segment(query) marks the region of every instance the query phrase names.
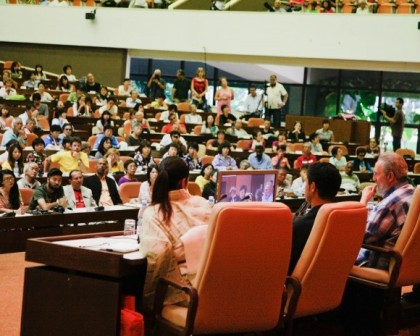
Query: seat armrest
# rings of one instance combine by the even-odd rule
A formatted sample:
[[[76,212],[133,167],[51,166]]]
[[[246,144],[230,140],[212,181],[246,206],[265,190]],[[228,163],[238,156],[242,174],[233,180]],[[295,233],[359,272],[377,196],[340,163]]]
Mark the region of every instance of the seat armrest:
[[[285,322],[287,323],[292,319],[296,309],[298,300],[301,293],[301,285],[300,281],[296,278],[292,276],[287,276],[286,281],[287,298],[284,310],[284,314]]]
[[[161,314],[163,307],[167,291],[169,287],[172,287],[181,290],[189,296],[188,308],[187,306],[188,311],[186,319],[186,328],[185,330],[186,334],[193,329],[194,322],[198,304],[198,295],[197,290],[193,287],[189,285],[184,284],[165,277],[162,277],[158,279],[155,296],[154,305],[154,315],[158,320],[161,319]]]

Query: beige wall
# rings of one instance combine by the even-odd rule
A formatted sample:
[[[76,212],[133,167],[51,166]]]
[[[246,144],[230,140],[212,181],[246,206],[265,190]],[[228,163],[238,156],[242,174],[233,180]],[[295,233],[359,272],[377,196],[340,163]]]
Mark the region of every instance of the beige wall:
[[[25,66],[34,67],[36,63],[43,64],[44,70],[55,73],[61,74],[63,66],[67,64],[72,65],[74,73],[78,79],[90,72],[94,73],[97,81],[99,83],[114,87],[120,84],[125,75],[126,57],[126,50],[122,49],[75,47],[66,46],[34,44],[12,43],[0,42],[0,59],[5,61],[12,60],[20,61]]]

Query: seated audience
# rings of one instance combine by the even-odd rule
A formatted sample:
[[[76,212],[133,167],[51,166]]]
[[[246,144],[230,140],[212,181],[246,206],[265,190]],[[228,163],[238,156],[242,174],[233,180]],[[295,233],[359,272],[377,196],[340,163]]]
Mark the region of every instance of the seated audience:
[[[58,162],[61,172],[67,173],[73,170],[80,170],[84,173],[88,173],[89,163],[88,154],[81,152],[81,141],[79,137],[75,137],[71,139],[71,150],[67,151],[59,152],[50,156],[46,158],[44,166],[44,171],[48,171],[51,163]]]
[[[185,139],[183,138],[178,130],[174,130],[169,133],[170,134],[165,134],[162,138],[160,142],[160,144],[161,148],[165,149],[169,144],[175,142],[179,144],[182,148],[183,152],[186,153],[187,147],[187,143]]]
[[[202,118],[197,112],[197,106],[194,104],[190,104],[190,113],[186,115],[185,116],[185,123],[190,124],[201,124],[202,122]]]
[[[160,165],[161,169],[154,185],[151,205],[142,212],[142,231],[140,239],[140,252],[148,258],[148,270],[145,282],[143,296],[145,307],[151,308],[153,304],[156,284],[159,277],[167,276],[187,285],[192,279],[193,274],[186,274],[185,260],[181,238],[191,227],[208,224],[211,209],[207,201],[199,196],[191,196],[187,190],[189,170],[184,161],[177,157],[171,157],[163,160]],[[187,297],[178,292],[173,292],[166,298],[165,303],[172,304],[186,302]]]
[[[24,112],[19,115],[18,117],[22,120],[23,126],[25,126],[28,120],[32,118],[32,113],[37,110],[33,104],[27,104]]]
[[[316,163],[309,167],[307,174],[307,186],[305,189],[305,201],[309,203],[311,210],[302,216],[295,217],[293,221],[292,246],[291,260],[289,266],[289,273],[291,275],[299,259],[309,237],[318,212],[320,208],[323,204],[331,203],[339,190],[341,182],[341,177],[338,170],[332,165],[328,163]]]
[[[118,185],[122,185],[123,183],[130,182],[138,182],[138,180],[135,176],[136,170],[137,168],[135,163],[134,160],[130,159],[124,162],[125,175],[121,177],[118,181]]]
[[[309,136],[309,140],[311,144],[311,152],[316,154],[317,153],[323,153],[323,148],[320,142],[320,138],[319,134],[315,133],[313,133]]]
[[[210,134],[214,137],[217,136],[218,128],[215,124],[215,121],[213,115],[209,114],[203,124],[201,128],[201,134]]]
[[[131,81],[129,78],[125,78],[123,82],[123,84],[118,86],[118,95],[121,96],[130,96],[130,94],[132,91]]]
[[[31,119],[33,118],[29,119],[28,119],[27,123],[24,128],[25,133],[26,135],[30,134],[37,135],[34,133],[36,128],[36,123],[35,119]]]
[[[341,172],[342,178],[341,189],[343,189],[348,193],[358,193],[358,192],[360,185],[360,181],[357,175],[353,173],[353,162],[349,160],[346,164],[344,172]]]
[[[215,139],[206,147],[209,149],[213,150],[217,150],[219,146],[223,144],[226,140],[225,137],[225,132],[222,130],[218,130],[217,133],[217,139]]]
[[[34,67],[34,71],[36,79],[39,80],[47,80],[47,77],[44,71],[43,70],[43,66],[40,64],[36,64]]]
[[[114,122],[115,121],[111,120],[111,113],[108,111],[104,111],[101,116],[100,118],[96,123],[96,127],[98,128],[99,132],[100,133],[104,133],[104,130],[105,126],[111,126],[112,129],[114,126]]]
[[[98,146],[97,150],[95,154],[95,159],[98,159],[104,157],[109,149],[112,148],[112,143],[111,138],[105,136],[105,137],[102,138]]]
[[[72,90],[72,86],[74,85],[70,84],[70,83],[67,77],[68,76],[62,75],[59,78],[58,84],[56,88],[57,91],[67,92],[71,92]]]
[[[111,95],[106,86],[101,86],[100,92],[96,95],[95,105],[100,106],[106,105],[108,100]]]
[[[294,124],[293,130],[288,133],[288,140],[292,142],[292,143],[301,142],[305,141],[306,138],[305,134],[302,129],[302,125],[300,121],[296,121]]]
[[[278,169],[277,178],[277,189],[278,195],[276,196],[286,196],[291,193],[291,186],[292,176],[288,174],[288,170],[285,168],[280,168]]]
[[[263,137],[263,135],[261,130],[258,130],[253,132],[253,140],[251,146],[251,150],[255,150],[256,146],[262,146],[265,150],[265,140]]]
[[[63,191],[62,182],[62,172],[56,168],[52,168],[47,175],[47,181],[40,186],[36,187],[31,201],[28,210],[40,209],[43,210],[50,210],[57,206],[65,208],[67,207],[67,201]]]
[[[231,146],[229,142],[224,142],[219,146],[218,151],[218,153],[214,158],[212,163],[214,168],[218,170],[234,170],[238,169],[237,166],[235,159],[233,158],[229,155],[231,150],[230,148]]]
[[[261,130],[262,135],[265,140],[267,140],[270,138],[275,137],[275,133],[277,133],[271,127],[271,122],[268,120],[264,120],[263,128]]]
[[[213,165],[209,163],[207,163],[201,168],[200,175],[196,177],[195,182],[196,183],[197,183],[200,188],[200,189],[203,193],[204,186],[211,181],[210,180],[211,173],[214,169]]]
[[[272,145],[273,151],[277,150],[278,146],[283,145],[287,148],[288,142],[287,144],[287,139],[286,134],[284,131],[280,131],[277,137],[277,140],[273,141]]]
[[[41,102],[41,94],[40,96],[39,92],[35,92],[32,96],[32,100],[35,107],[38,111],[38,115],[47,118],[49,118],[49,108],[47,104]]]
[[[156,97],[154,101],[150,104],[150,108],[156,109],[160,109],[162,110],[164,109],[168,109],[168,106],[165,101],[165,96],[158,96],[160,97]]]
[[[179,120],[179,117],[177,112],[178,110],[177,105],[173,104],[172,104],[170,105],[169,106],[167,111],[165,111],[161,112],[160,119],[160,120],[164,121],[168,121],[170,116],[174,115],[176,116],[176,120]]]
[[[86,76],[86,81],[84,84],[83,91],[85,91],[87,93],[96,93],[100,92],[101,85],[100,84],[96,82],[95,77],[92,73],[88,73]]]
[[[8,80],[4,82],[4,87],[0,88],[0,98],[6,99],[9,97],[14,96],[18,93],[17,92],[13,87],[13,83],[12,80]]]
[[[377,142],[375,138],[371,138],[369,142],[369,144],[366,150],[366,152],[374,157],[378,157],[379,156],[381,152]]]
[[[42,184],[35,178],[38,176],[39,172],[39,166],[34,162],[29,162],[24,164],[23,175],[21,179],[19,179],[17,183],[19,188],[23,188],[34,189]]]
[[[19,118],[14,118],[12,122],[11,128],[7,130],[3,134],[1,145],[3,148],[9,141],[14,140],[15,140],[22,146],[23,146],[27,140],[26,135],[23,129],[23,124],[21,119]]]
[[[52,125],[50,128],[50,134],[43,139],[44,140],[45,148],[48,149],[54,147],[59,147],[62,143],[62,139],[59,137],[62,130],[60,126],[58,125]]]
[[[356,14],[360,14],[364,15],[369,14],[371,13],[368,5],[366,0],[358,0],[358,6],[357,4]]]
[[[45,85],[41,82],[40,84],[39,82],[37,89],[37,94],[38,92],[41,98],[41,102],[45,103],[47,102],[51,102],[55,99],[51,96],[51,94],[46,91]]]
[[[235,121],[234,127],[228,129],[227,132],[228,133],[233,136],[235,136],[239,139],[249,139],[253,137],[244,129],[242,124],[242,120],[239,119]]]
[[[6,161],[1,165],[1,169],[5,170],[9,170],[13,171],[15,175],[19,175],[22,174],[23,170],[23,150],[22,148],[19,144],[15,143],[8,148],[8,156]],[[17,167],[17,171],[15,170]]]
[[[131,133],[127,138],[127,142],[128,146],[139,146],[143,140],[142,139],[141,137],[142,133],[142,129],[141,125],[138,125],[138,124],[132,128],[132,132]]]
[[[323,146],[324,150],[327,149],[328,143],[329,142],[334,142],[334,140],[335,140],[333,131],[330,128],[330,122],[328,119],[324,119],[322,123],[322,128],[317,130],[316,132],[320,137],[320,141]]]
[[[37,89],[39,82],[39,80],[37,80],[34,73],[32,72],[27,75],[27,79],[23,84],[24,87],[28,90],[35,90],[36,87]]]
[[[292,182],[291,190],[295,196],[301,197],[304,195],[307,181],[307,170],[308,170],[307,166],[302,166],[299,173],[301,175]]]
[[[138,95],[138,93],[136,90],[132,90],[129,97],[126,100],[126,107],[130,108],[134,108],[137,104],[142,104],[142,102]]]
[[[47,157],[46,153],[44,152],[45,146],[44,140],[40,138],[37,138],[33,140],[32,145],[33,151],[26,156],[26,160],[24,161],[31,163],[35,163],[38,167],[39,170],[43,171],[44,167],[44,162]]]
[[[248,158],[248,160],[250,163],[253,169],[271,169],[273,168],[271,159],[268,155],[264,153],[264,149],[262,145],[257,145],[255,149],[255,153],[251,153]]]
[[[13,116],[11,116],[9,111],[6,105],[4,105],[0,104],[0,129],[2,130],[9,129],[11,126],[13,120]]]
[[[291,168],[288,158],[285,156],[286,150],[286,145],[280,145],[276,148],[277,154],[278,155],[271,157],[273,168],[276,169],[283,168],[287,168],[289,171]]]
[[[93,115],[94,113],[92,105],[93,105],[92,99],[89,96],[81,95],[78,99],[73,105],[73,112],[74,116],[80,116],[89,117]]]
[[[1,154],[0,155],[0,165],[8,160],[8,151],[11,145],[12,146],[13,144],[17,144],[19,143],[15,140],[11,140],[6,143],[5,148],[6,150]]]
[[[311,144],[309,143],[304,143],[303,148],[303,154],[297,158],[294,164],[295,169],[300,169],[303,165],[308,166],[315,163],[317,160],[316,156],[314,156],[311,152]]]
[[[62,129],[65,124],[69,124],[69,121],[65,118],[67,118],[67,113],[66,109],[62,108],[64,109],[58,109],[56,113],[56,115],[57,117],[52,120],[51,125],[58,125]]]
[[[83,182],[84,178],[82,172],[79,170],[74,170],[69,173],[69,184],[63,187],[65,197],[68,203],[67,207],[71,209],[78,208],[96,207],[97,205],[93,198],[92,191],[88,188],[83,186]]]
[[[216,123],[217,126],[222,126],[226,124],[233,124],[237,119],[231,112],[231,110],[229,106],[225,104],[221,106],[221,109],[222,113],[219,117],[219,122],[218,124]]]
[[[104,158],[99,158],[96,163],[96,174],[85,177],[83,185],[91,190],[95,201],[99,206],[108,206],[121,204],[122,202],[119,195],[116,182],[113,178],[107,176],[108,172],[108,161]]]
[[[366,149],[361,147],[356,150],[356,159],[353,160],[353,165],[354,171],[367,172],[373,173],[373,170],[371,166],[367,160],[365,160],[366,153]]]
[[[110,148],[107,152],[104,157],[107,160],[109,169],[111,173],[123,173],[124,171],[124,165],[122,161],[121,159],[120,161],[120,155],[119,150],[114,148]]]
[[[142,172],[146,172],[151,165],[155,165],[156,164],[152,156],[152,151],[151,144],[148,140],[143,140],[140,145],[135,151],[134,160],[137,166],[137,170],[139,173]]]
[[[104,127],[104,133],[101,133],[97,135],[95,142],[93,146],[93,150],[97,149],[103,137],[107,137],[111,139],[112,147],[115,148],[119,148],[119,144],[117,139],[113,134],[113,127],[109,125],[108,125]]]
[[[59,136],[60,139],[62,139],[66,137],[72,137],[73,135],[73,126],[69,123],[65,123],[62,127],[62,132]]]
[[[253,170],[253,167],[252,169],[250,162],[246,159],[244,159],[240,161],[239,168],[241,170]]]
[[[213,196],[216,201],[217,195],[217,188],[218,170],[214,168],[210,174],[210,179],[208,183],[204,185],[202,193],[202,197],[208,200],[210,196]]]
[[[16,178],[11,170],[3,169],[0,173],[0,213],[15,213],[22,214],[26,212],[26,208],[21,200],[20,194],[18,186],[16,182]]]
[[[99,112],[101,116],[105,111],[106,111],[110,112],[111,116],[115,118],[115,119],[119,119],[118,114],[118,108],[116,98],[111,96],[111,97],[108,98],[107,103],[99,108]]]
[[[141,184],[139,192],[139,196],[138,196],[140,200],[147,200],[147,203],[150,204],[152,199],[152,193],[154,184],[159,171],[158,164],[157,166],[154,162],[147,167],[146,180]]]
[[[174,142],[173,142],[167,146],[166,147],[163,154],[162,158],[165,158],[169,156],[174,156],[183,157],[184,154],[183,153],[179,144],[180,143]]]
[[[63,68],[63,72],[60,76],[64,75],[68,78],[69,82],[76,82],[77,80],[76,76],[72,73],[72,66],[70,65],[65,65]]]
[[[340,171],[344,171],[347,162],[346,158],[343,154],[343,150],[339,147],[333,147],[331,151],[331,156],[329,160],[330,163],[337,167]]]
[[[198,156],[199,146],[196,142],[192,142],[188,144],[188,154],[186,154],[183,158],[188,166],[190,171],[193,170],[197,170],[197,169],[201,170],[202,166],[201,160]]]
[[[143,110],[139,108],[139,110],[135,113],[134,118],[134,119],[132,122],[132,127],[133,129],[136,125],[140,125],[141,126],[143,131],[149,133],[150,133],[150,126],[148,121],[144,118],[144,114]]]
[[[407,215],[414,192],[414,187],[408,183],[408,167],[406,162],[400,155],[391,152],[380,155],[374,167],[374,173],[373,177],[375,185],[364,187],[360,202],[365,205],[372,200],[375,195],[379,195],[382,199],[370,212],[367,221],[367,226],[364,239],[364,243],[388,249],[392,249],[396,242],[403,226],[406,220]],[[389,258],[381,254],[362,249],[359,254],[357,264],[361,266],[365,265],[371,267],[382,269],[387,269],[389,264]]]
[[[175,130],[179,131],[182,135],[183,134],[187,133],[185,125],[180,123],[173,114],[170,116],[169,117],[169,123],[163,126],[162,129],[162,133],[169,133]]]

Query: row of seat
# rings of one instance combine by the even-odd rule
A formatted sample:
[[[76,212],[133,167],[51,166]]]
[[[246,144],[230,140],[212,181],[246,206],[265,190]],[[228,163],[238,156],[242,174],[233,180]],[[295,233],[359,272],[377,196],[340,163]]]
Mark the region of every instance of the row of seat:
[[[400,295],[402,287],[420,282],[420,218],[420,187],[417,187],[404,227],[394,249],[386,252],[392,256],[388,271],[357,267],[353,265],[364,236],[367,212],[365,207],[357,202],[342,202],[324,205],[319,211],[309,238],[299,261],[290,277],[286,277],[290,255],[292,227],[292,215],[287,207],[281,204],[241,203],[221,203],[214,207],[203,252],[198,267],[196,277],[190,287],[165,278],[159,280],[156,297],[155,308],[159,329],[168,329],[179,335],[227,333],[261,332],[285,326],[290,336],[294,319],[317,314],[335,309],[340,305],[348,278],[369,286],[376,286],[393,295]],[[398,328],[397,320],[399,316],[400,299],[385,302],[383,321],[389,330],[395,332]],[[189,306],[163,305],[166,292],[171,286],[185,292],[189,297]],[[388,306],[393,301],[394,307]]]

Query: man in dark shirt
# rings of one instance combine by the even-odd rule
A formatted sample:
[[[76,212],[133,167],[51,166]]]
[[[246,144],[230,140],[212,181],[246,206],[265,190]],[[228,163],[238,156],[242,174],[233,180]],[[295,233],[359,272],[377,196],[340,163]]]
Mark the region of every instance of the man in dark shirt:
[[[223,114],[221,115],[220,116],[219,121],[219,125],[222,126],[227,123],[234,124],[237,119],[231,112],[231,110],[229,106],[224,104],[224,105],[221,106],[221,109]]]
[[[153,74],[150,78],[147,84],[148,89],[149,88],[150,92],[149,96],[152,98],[165,97],[165,90],[166,84],[165,80],[161,77],[161,71],[158,69],[156,69]]]
[[[400,97],[396,99],[395,105],[396,111],[393,117],[388,116],[386,111],[382,109],[381,112],[383,116],[389,123],[392,131],[393,141],[393,150],[395,151],[399,148],[401,148],[401,141],[403,133],[404,127],[404,114],[402,108],[405,101]]]
[[[67,202],[64,193],[62,185],[62,173],[58,168],[53,168],[48,172],[47,177],[47,182],[36,188],[34,192],[33,197],[29,205],[29,210],[33,210],[37,208],[44,210],[50,210],[57,206],[67,207]]]
[[[289,274],[292,273],[298,261],[305,246],[312,229],[317,213],[322,205],[327,203],[331,203],[339,190],[341,183],[341,175],[336,167],[329,163],[322,163],[318,162],[310,166],[307,172],[307,182],[305,188],[305,199],[310,205],[310,210],[302,216],[294,218],[293,225],[291,260],[289,266]]]
[[[94,92],[99,93],[101,88],[101,85],[95,81],[95,78],[93,74],[92,73],[88,73],[86,77],[85,89],[84,91],[89,93],[90,92]]]
[[[175,103],[184,102],[188,100],[188,95],[190,88],[191,84],[190,80],[185,78],[185,74],[183,70],[179,69],[176,74],[177,79],[174,82],[174,84],[172,90],[172,96],[173,100]]]

